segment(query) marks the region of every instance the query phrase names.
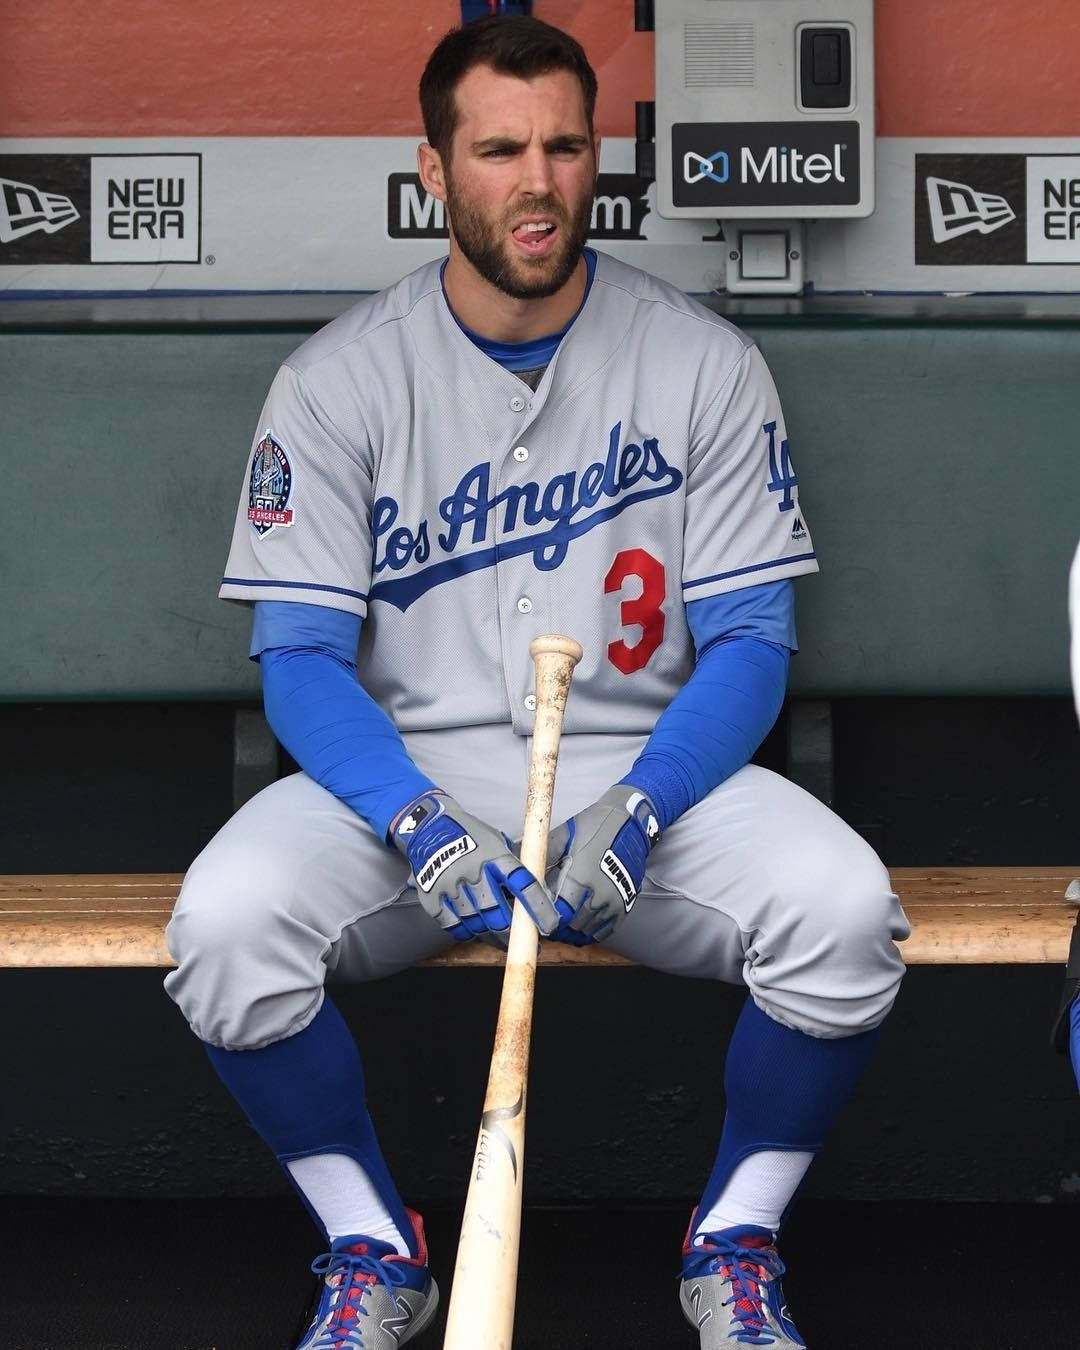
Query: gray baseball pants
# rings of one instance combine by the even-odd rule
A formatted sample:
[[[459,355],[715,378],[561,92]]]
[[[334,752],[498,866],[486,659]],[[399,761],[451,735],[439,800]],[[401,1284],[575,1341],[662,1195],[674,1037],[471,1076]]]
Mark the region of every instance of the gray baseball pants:
[[[671,973],[745,985],[762,1010],[784,1025],[820,1037],[843,1037],[868,1030],[883,1021],[897,993],[904,969],[896,945],[910,930],[885,868],[863,839],[813,797],[769,770],[749,764],[674,823],[650,855],[645,887],[607,945],[638,962]],[[337,798],[302,773],[281,780],[254,797],[223,827],[190,867],[166,936],[176,966],[165,985],[200,1039],[228,1049],[261,1047],[302,1030],[320,1009],[325,980],[366,981],[392,974],[440,951],[448,941],[414,896],[403,859]],[[471,811],[516,839],[521,834],[530,742],[502,724],[405,735],[407,747],[420,768]],[[561,744],[552,821],[556,823],[590,804],[627,771],[646,738],[642,735],[566,735]]]

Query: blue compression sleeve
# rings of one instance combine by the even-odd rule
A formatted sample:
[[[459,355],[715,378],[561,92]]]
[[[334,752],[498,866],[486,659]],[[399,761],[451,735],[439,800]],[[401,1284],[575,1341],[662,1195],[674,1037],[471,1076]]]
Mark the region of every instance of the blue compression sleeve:
[[[384,840],[391,821],[404,804],[436,785],[414,765],[393,722],[357,681],[355,654],[361,623],[360,617],[324,607],[288,602],[259,602],[255,605],[252,651],[260,660],[266,717],[277,737],[305,772],[360,814]]]
[[[688,603],[687,616],[698,654],[694,672],[659,719],[643,750],[622,781],[644,790],[656,806],[662,830],[748,761],[776,720],[784,699],[790,651],[795,647],[793,585],[786,579]]]

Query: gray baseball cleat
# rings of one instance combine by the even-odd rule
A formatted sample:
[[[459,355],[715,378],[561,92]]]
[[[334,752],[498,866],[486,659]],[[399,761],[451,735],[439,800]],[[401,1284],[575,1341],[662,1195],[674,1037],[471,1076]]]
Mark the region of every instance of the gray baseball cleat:
[[[774,1245],[773,1233],[764,1228],[748,1226],[701,1234],[692,1242],[694,1217],[683,1246],[680,1303],[686,1319],[699,1331],[701,1350],[732,1350],[745,1345],[805,1350],[805,1343],[788,1314],[780,1280],[785,1268]]]
[[[330,1251],[313,1261],[312,1270],[323,1277],[316,1313],[295,1350],[397,1350],[425,1330],[436,1315],[439,1291],[428,1270],[426,1244],[420,1216],[408,1211],[420,1244],[417,1258],[401,1258],[390,1245],[360,1234],[335,1240]]]

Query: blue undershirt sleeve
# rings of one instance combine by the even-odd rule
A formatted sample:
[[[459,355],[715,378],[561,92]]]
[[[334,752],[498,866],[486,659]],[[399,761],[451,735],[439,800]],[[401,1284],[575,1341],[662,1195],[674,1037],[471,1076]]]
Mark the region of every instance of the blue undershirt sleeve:
[[[290,602],[258,601],[255,606],[251,654],[261,665],[265,716],[278,739],[305,772],[356,811],[385,840],[393,817],[412,799],[436,785],[414,765],[393,722],[358,681],[355,658],[362,620],[356,615],[322,606]]]
[[[776,720],[783,703],[790,653],[797,648],[794,620],[794,588],[789,578],[691,602],[685,607],[696,650],[696,664],[691,676],[663,713],[637,759],[622,781],[644,790],[657,808],[662,830],[748,762]]]

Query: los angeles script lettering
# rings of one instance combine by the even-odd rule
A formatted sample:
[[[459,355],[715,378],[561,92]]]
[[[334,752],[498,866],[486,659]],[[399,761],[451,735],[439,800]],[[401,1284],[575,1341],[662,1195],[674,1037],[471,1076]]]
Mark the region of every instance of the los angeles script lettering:
[[[499,493],[491,495],[491,465],[481,462],[467,471],[451,494],[439,502],[439,514],[446,527],[434,536],[443,554],[454,554],[461,545],[481,545],[488,540],[490,530],[505,536],[520,528],[531,529],[546,524],[556,527],[544,552],[543,563],[550,567],[562,561],[569,541],[557,528],[593,511],[603,499],[617,499],[644,479],[658,485],[658,492],[674,491],[682,482],[682,474],[666,462],[656,437],[644,437],[641,445],[629,442],[620,448],[622,422],[612,426],[605,460],[556,476],[545,485],[534,482],[510,486]],[[398,524],[400,505],[392,496],[382,496],[373,505],[374,572],[400,571],[412,563],[422,564],[430,560],[432,531],[426,518],[414,526]]]

